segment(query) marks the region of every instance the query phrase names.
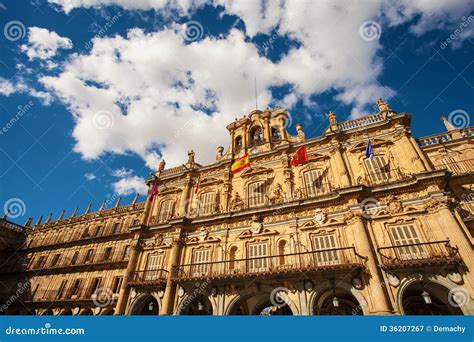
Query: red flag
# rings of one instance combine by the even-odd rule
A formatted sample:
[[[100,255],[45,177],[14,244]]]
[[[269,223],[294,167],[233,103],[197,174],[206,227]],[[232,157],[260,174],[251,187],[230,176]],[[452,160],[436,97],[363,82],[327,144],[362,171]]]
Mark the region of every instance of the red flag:
[[[196,184],[195,190],[195,194],[197,194],[199,191],[200,187],[201,179],[200,180],[201,176],[199,174],[198,177]]]
[[[303,163],[307,161],[308,159],[306,145],[302,145],[295,153],[292,157],[290,164],[291,166],[295,166],[301,163]]]
[[[154,198],[158,193],[158,186],[157,182],[154,182],[150,193],[149,200],[151,202],[152,202]]]

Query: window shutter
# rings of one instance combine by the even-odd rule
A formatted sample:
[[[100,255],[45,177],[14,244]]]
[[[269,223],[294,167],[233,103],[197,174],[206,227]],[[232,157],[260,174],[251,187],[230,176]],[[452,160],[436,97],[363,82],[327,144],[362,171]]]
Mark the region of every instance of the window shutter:
[[[207,192],[202,194],[201,193],[200,199],[199,210],[199,214],[203,215],[210,214],[214,211],[215,205],[215,193],[213,192]]]
[[[208,249],[204,249],[206,250],[195,250],[193,254],[193,268],[192,272],[194,276],[200,276],[205,275],[208,271],[209,266],[208,261],[209,263],[210,250]]]
[[[369,174],[369,178],[375,183],[387,181],[390,177],[390,170],[387,170],[387,164],[383,156],[374,156],[372,160],[370,159],[365,159],[365,163]]]
[[[266,257],[268,256],[267,251],[267,243],[259,243],[257,244],[250,244],[248,247],[248,252],[249,260],[248,267],[250,272],[257,272],[264,271],[268,269],[268,260]]]
[[[421,245],[417,245],[422,242],[421,241],[418,235],[417,230],[414,224],[403,224],[405,225],[393,226],[391,227],[391,231],[395,246],[406,245],[411,245],[397,248],[398,253],[400,258],[404,259],[421,258],[426,257],[426,253]]]
[[[264,205],[266,202],[266,191],[264,182],[256,182],[258,183],[253,183],[249,185],[249,197],[248,202],[250,207],[258,206],[260,205]]]
[[[306,194],[309,196],[313,196],[323,192],[323,182],[322,171],[320,170],[311,170],[304,173],[304,181],[306,190]]]
[[[318,265],[332,265],[337,264],[341,261],[339,261],[338,251],[334,250],[337,246],[336,239],[334,233],[329,235],[314,236],[314,245],[316,261]]]
[[[154,254],[148,256],[147,265],[146,264],[145,280],[153,280],[158,279],[161,271],[159,270],[162,268],[163,258],[163,254]]]
[[[160,209],[158,220],[158,222],[164,222],[171,218],[172,214],[173,207],[174,205],[174,201],[172,200],[169,200],[162,202]]]

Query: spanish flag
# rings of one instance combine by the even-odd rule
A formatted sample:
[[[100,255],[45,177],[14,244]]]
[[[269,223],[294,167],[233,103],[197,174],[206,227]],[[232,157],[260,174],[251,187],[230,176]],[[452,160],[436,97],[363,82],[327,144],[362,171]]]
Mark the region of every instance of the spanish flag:
[[[233,174],[237,173],[250,166],[249,156],[247,152],[245,155],[244,155],[233,163],[231,167],[231,171]]]

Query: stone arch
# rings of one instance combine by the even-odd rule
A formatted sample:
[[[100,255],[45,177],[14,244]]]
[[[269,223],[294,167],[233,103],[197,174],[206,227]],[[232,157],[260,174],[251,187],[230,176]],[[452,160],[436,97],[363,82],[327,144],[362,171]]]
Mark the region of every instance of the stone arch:
[[[54,315],[54,313],[52,309],[49,308],[44,310],[43,311],[41,314],[43,316],[49,316]]]
[[[424,283],[423,288],[433,297],[437,300],[442,302],[446,305],[448,299],[449,291],[453,290],[458,288],[462,290],[470,297],[469,292],[462,287],[441,276],[433,276],[429,277],[425,280],[420,274],[416,275],[413,275],[403,279],[402,280],[398,289],[396,299],[397,303],[396,304],[401,314],[406,315],[405,309],[403,304],[404,296],[409,289],[419,284],[423,281]],[[472,300],[468,300],[468,304],[464,306],[454,307],[450,311],[454,313],[459,312],[459,314],[468,315],[474,314],[474,305]]]
[[[86,308],[82,309],[79,313],[79,315],[88,315],[86,316],[94,315],[94,313],[92,309],[90,308]]]
[[[224,315],[232,315],[232,311],[235,310],[235,306],[239,304],[242,301],[244,301],[256,296],[270,296],[272,292],[276,287],[272,287],[267,285],[260,285],[258,289],[254,287],[252,288],[246,288],[242,290],[237,294],[235,294],[225,307],[224,311]],[[295,301],[291,300],[287,305],[291,311],[293,315],[300,315],[300,311],[296,304],[295,306]],[[265,299],[261,298],[254,307],[257,307],[262,304]]]
[[[368,309],[368,303],[361,291],[356,289],[351,285],[344,281],[337,280],[335,288],[336,288],[336,296],[340,293],[346,293],[350,295],[357,301],[356,306],[354,313],[356,316],[357,314],[368,315],[369,314]],[[334,287],[328,279],[317,285],[312,292],[309,297],[308,302],[308,306],[309,314],[315,314],[315,310],[323,297],[324,296],[332,295]]]
[[[218,307],[216,297],[212,296],[207,289],[210,285],[204,281],[202,284],[207,285],[203,288],[199,287],[199,282],[194,283],[194,287],[192,288],[190,287],[185,289],[186,291],[178,303],[175,314],[180,315],[185,315],[186,310],[191,306],[196,304],[200,300],[206,302],[203,303],[208,311],[212,311],[212,315],[218,315]]]
[[[127,315],[158,315],[162,306],[161,300],[157,294],[158,293],[152,292],[154,293],[141,293],[136,296],[131,302],[127,311]],[[144,313],[143,310],[145,305],[148,305],[146,311],[151,313]],[[153,302],[152,306],[149,305],[152,301]],[[156,308],[153,306],[156,305]]]
[[[115,309],[113,308],[105,308],[101,310],[100,315],[104,316],[113,315],[114,315],[115,311]]]
[[[65,316],[73,315],[73,313],[71,309],[62,309],[59,313],[58,315]]]

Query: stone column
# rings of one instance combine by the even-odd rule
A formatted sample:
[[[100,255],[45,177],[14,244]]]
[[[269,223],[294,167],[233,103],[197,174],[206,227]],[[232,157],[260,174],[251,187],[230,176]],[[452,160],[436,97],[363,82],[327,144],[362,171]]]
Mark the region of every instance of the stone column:
[[[190,172],[186,176],[185,183],[180,200],[180,215],[183,216],[187,215],[187,211],[188,207],[190,207],[191,203],[190,202],[190,198],[192,182],[192,177]]]
[[[416,171],[421,172],[428,170],[428,169],[424,164],[422,161],[421,157],[411,142],[409,137],[406,135],[409,133],[404,133],[401,137],[402,148],[402,152],[407,158],[406,162],[407,161]],[[408,168],[406,169],[412,169],[410,168],[406,167]]]
[[[368,271],[370,274],[370,279],[367,285],[368,295],[370,296],[369,301],[371,304],[371,310],[374,314],[383,315],[391,314],[393,310],[391,310],[382,275],[377,262],[377,255],[369,234],[361,216],[356,215],[348,221],[352,226],[356,242],[356,250],[360,255],[368,257],[367,263],[366,263]]]
[[[342,157],[342,154],[340,150],[340,146],[338,143],[334,148],[334,158],[338,172],[339,173],[335,176],[340,176],[340,183],[341,187],[346,187],[351,185],[348,175],[348,172],[346,166]]]
[[[160,315],[172,315],[176,290],[176,284],[172,278],[174,274],[174,267],[179,265],[182,243],[180,237],[175,237],[173,241],[171,252],[167,268],[169,272],[163,299],[161,308]]]
[[[408,139],[415,150],[421,159],[427,171],[433,171],[434,169],[432,166],[431,162],[428,159],[425,154],[420,147],[414,138],[410,135]]]
[[[439,203],[440,208],[438,212],[440,222],[443,223],[443,232],[450,231],[446,234],[450,241],[450,246],[459,248],[459,253],[469,272],[466,273],[465,277],[470,288],[474,291],[474,253],[471,245],[469,239],[465,236],[462,228],[456,219],[453,215],[446,203]]]
[[[134,237],[134,243],[131,248],[129,259],[125,273],[121,286],[119,293],[119,297],[116,305],[114,315],[124,315],[129,296],[130,290],[128,284],[133,275],[133,273],[136,269],[139,254],[140,246],[139,241],[140,237],[140,233],[136,233]]]
[[[269,119],[269,115],[264,117],[265,127],[264,132],[264,136],[266,143],[270,143],[271,141],[271,129]]]

